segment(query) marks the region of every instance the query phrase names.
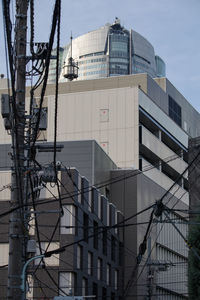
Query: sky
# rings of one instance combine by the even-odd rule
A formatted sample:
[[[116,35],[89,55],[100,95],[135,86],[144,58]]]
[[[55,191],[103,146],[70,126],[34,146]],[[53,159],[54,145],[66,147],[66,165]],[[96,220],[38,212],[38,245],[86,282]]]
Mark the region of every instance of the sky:
[[[166,63],[166,73],[167,77],[172,83],[196,109],[200,112],[200,15],[200,0],[125,0],[121,1],[117,0],[62,0],[61,37],[61,46],[65,46],[70,40],[71,30],[74,38],[90,31],[94,30],[108,23],[113,23],[116,16],[121,20],[121,24],[127,29],[133,29],[145,37],[153,46],[156,54],[160,56]],[[42,42],[48,41],[53,10],[54,0],[35,0],[35,42],[39,41]],[[6,74],[6,70],[2,13],[2,7],[0,1],[0,8],[1,12],[0,19],[0,73]],[[15,8],[15,0],[11,0],[11,14],[14,20]]]

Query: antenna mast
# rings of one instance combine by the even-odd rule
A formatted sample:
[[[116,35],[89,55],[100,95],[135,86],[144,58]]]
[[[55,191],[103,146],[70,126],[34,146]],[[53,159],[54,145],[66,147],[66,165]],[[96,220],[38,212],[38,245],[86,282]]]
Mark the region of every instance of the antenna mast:
[[[64,65],[64,77],[68,79],[70,81],[74,80],[76,78],[77,80],[78,76],[78,63],[74,61],[74,59],[72,57],[72,41],[73,37],[72,36],[72,31],[71,33],[71,38],[70,36],[71,42],[71,56],[68,60],[68,64],[66,65]]]

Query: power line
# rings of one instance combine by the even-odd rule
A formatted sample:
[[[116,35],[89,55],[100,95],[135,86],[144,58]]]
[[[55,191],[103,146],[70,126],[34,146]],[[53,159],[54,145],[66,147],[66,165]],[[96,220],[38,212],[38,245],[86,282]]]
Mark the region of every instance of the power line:
[[[145,253],[146,249],[146,243],[148,232],[149,234],[150,227],[153,221],[153,214],[157,215],[156,216],[160,215],[160,211],[159,210],[159,215],[156,211],[156,205],[153,209],[152,213],[151,213],[149,222],[143,241],[140,245],[139,251],[139,255],[136,257],[139,257],[139,262],[138,260],[136,260],[137,262],[133,270],[130,281],[128,283],[125,292],[125,294],[126,296],[129,289],[133,282],[133,277],[134,279],[135,274],[140,263],[141,256]],[[171,186],[164,194],[159,201],[156,202],[158,203],[162,203],[162,201],[170,191],[185,173],[188,170],[189,166],[188,164],[188,166],[176,180]],[[145,264],[136,280],[137,282],[144,270]],[[190,163],[190,167],[198,157],[200,153],[200,151],[193,161]],[[152,248],[150,252],[146,261],[146,264],[152,252],[153,248]],[[167,204],[168,204],[171,199],[172,199],[173,195],[168,199]],[[158,234],[156,240],[157,240],[162,228],[161,229]],[[176,204],[180,201],[180,198],[179,198]],[[179,186],[177,190],[175,192],[181,187]],[[184,193],[182,196],[183,197]],[[155,246],[155,241],[154,244]]]
[[[154,166],[150,165],[146,167],[145,168],[142,172],[138,170],[132,170],[125,176],[126,175],[122,175],[115,177],[116,178],[110,180],[104,181],[98,184],[95,184],[86,188],[82,188],[79,193],[74,193],[73,196],[74,197],[80,194],[81,193],[88,191],[88,192],[92,190],[93,186],[94,186],[97,188],[101,188],[106,186],[109,184],[114,184],[120,181],[123,181],[129,178],[137,176],[152,169],[157,168]],[[43,199],[43,200],[38,200],[36,203],[37,205],[42,204],[54,202],[56,199],[51,200],[47,200]],[[168,162],[172,160],[177,159],[178,156],[176,154],[175,156],[171,156],[167,158],[168,160]],[[16,210],[23,207],[24,206],[30,206],[30,204],[26,204],[26,205],[15,207]],[[63,197],[61,200],[67,199],[71,197],[71,196],[67,197]],[[2,214],[2,216],[9,214],[9,212],[6,212]],[[67,167],[64,168],[68,169]],[[39,202],[41,201],[41,203]],[[10,212],[12,212],[11,210]],[[0,216],[1,217],[1,213]],[[41,166],[40,167],[41,169]],[[70,171],[70,168],[69,169]],[[57,200],[58,202],[58,199]]]
[[[110,181],[110,183],[107,182],[105,185],[105,183],[97,185],[97,188],[100,188],[108,185],[108,184],[114,184],[120,181],[125,180],[129,178],[137,176],[142,174],[144,171],[142,172],[137,170],[133,170],[129,173],[134,173],[127,176],[118,176],[120,177],[116,179],[118,180],[113,179],[115,180]],[[43,200],[39,200],[35,203],[38,205],[42,205],[48,203],[49,203],[56,201],[60,201],[57,199],[51,199],[47,200],[45,199],[41,199]],[[81,194],[83,191],[87,191],[89,192],[94,187],[92,186],[87,187],[89,188],[81,189]],[[5,212],[1,214],[0,213],[0,217],[4,216],[8,214],[14,210],[11,210],[6,212]],[[30,206],[29,202],[28,204],[20,206],[20,205],[13,209],[16,210],[25,206]],[[72,196],[64,197],[62,196],[61,200],[64,200],[69,198]],[[74,193],[73,196],[76,196],[80,194],[79,191],[78,193]],[[146,170],[145,171],[145,172],[153,168],[155,168],[155,166],[154,166]]]

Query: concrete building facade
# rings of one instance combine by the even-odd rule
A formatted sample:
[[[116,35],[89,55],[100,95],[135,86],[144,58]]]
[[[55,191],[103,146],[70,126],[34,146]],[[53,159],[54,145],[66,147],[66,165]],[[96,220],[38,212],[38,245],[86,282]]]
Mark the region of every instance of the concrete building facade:
[[[58,142],[68,142],[73,148],[71,140],[78,144],[80,149],[71,151],[72,159],[77,151],[80,153],[70,166],[76,166],[78,160],[78,169],[85,160],[92,163],[87,168],[87,176],[91,183],[101,183],[105,173],[105,185],[101,188],[101,192],[108,197],[109,201],[114,203],[126,218],[155,203],[173,185],[164,202],[170,208],[180,208],[187,209],[189,204],[188,183],[187,171],[178,183],[176,180],[188,165],[188,138],[200,135],[200,115],[166,78],[158,78],[152,79],[148,74],[137,74],[135,75],[105,78],[94,80],[60,83],[59,87],[58,126]],[[153,299],[162,299],[182,300],[188,298],[187,287],[187,249],[179,235],[166,220],[156,218],[149,237],[152,261],[147,260],[148,256],[144,256],[144,269],[140,277],[141,268],[132,279],[132,272],[139,247],[145,232],[150,211],[141,217],[132,220],[139,226],[124,229],[124,245],[135,255],[124,255],[124,281],[123,286],[125,290],[129,279],[133,281],[127,297],[139,299],[152,295]],[[47,87],[44,104],[48,112],[48,124],[46,132],[43,136],[43,143],[53,141],[54,96],[55,86],[51,84]],[[187,235],[187,227],[183,216],[171,210],[170,215],[171,220],[178,220],[178,225],[184,235]],[[104,150],[106,159],[95,154],[95,145],[85,149],[87,140],[96,140],[99,145]],[[2,135],[2,147],[6,147],[10,142],[9,138]],[[120,175],[120,183],[110,184],[109,180],[113,180]],[[40,90],[35,94],[36,102],[40,99]],[[158,270],[162,263],[166,268],[162,271]],[[49,158],[45,157],[43,162],[49,162]],[[153,273],[152,282],[148,277]],[[92,158],[88,160],[88,152]]]
[[[76,295],[86,295],[97,294],[99,299],[104,299],[105,295],[109,299],[143,299],[151,294],[153,299],[164,299],[180,300],[187,299],[187,249],[183,241],[170,223],[163,222],[164,220],[156,218],[148,240],[148,249],[143,258],[142,263],[132,279],[132,272],[135,267],[139,246],[143,239],[151,211],[151,210],[131,219],[118,228],[118,235],[115,229],[110,230],[105,244],[105,236],[99,235],[98,249],[94,248],[94,241],[93,237],[67,248],[60,256],[54,256],[47,261],[47,267],[56,283],[67,293],[72,293]],[[119,169],[95,141],[74,141],[70,142],[61,142],[64,146],[62,152],[57,154],[57,158],[66,168],[59,176],[61,184],[61,192],[63,207],[65,212],[57,229],[49,251],[69,243],[73,243],[83,238],[83,228],[87,223],[93,228],[94,222],[98,223],[99,228],[106,225],[111,226],[123,220],[122,215],[128,218],[155,203],[155,199],[159,199],[165,192],[164,188],[150,178],[146,173],[136,169]],[[37,219],[40,231],[40,239],[44,249],[47,245],[59,215],[55,213],[50,215],[50,211],[59,211],[59,201],[52,201],[53,196],[58,197],[57,190],[52,184],[47,184],[47,189],[41,190],[39,201],[47,199],[51,201],[37,206],[37,210],[42,212]],[[29,276],[30,286],[34,285],[34,295],[30,292],[28,299],[44,297],[39,286],[41,281],[43,289],[50,299],[56,295],[55,286],[47,275],[45,270],[41,266],[37,272],[34,280]],[[169,208],[187,209],[187,205],[183,203],[175,193],[170,193],[165,200]],[[7,252],[8,242],[6,235],[1,235],[0,246],[2,255],[1,259],[2,265],[7,264],[8,250]],[[4,199],[10,199],[10,191],[9,187],[0,193],[1,199],[0,203],[2,212],[9,210],[9,202]],[[52,153],[37,153],[36,158],[40,165],[45,165],[53,159]],[[5,187],[10,183],[10,171],[0,173],[1,185]],[[88,254],[93,257],[93,274],[88,274]],[[30,230],[31,238],[36,238],[35,223],[33,218],[30,223]],[[2,289],[2,296],[6,289],[6,270],[1,268],[0,272],[2,281],[5,286],[5,290]],[[2,233],[8,229],[8,219],[6,216],[1,222]],[[112,277],[110,286],[106,284],[108,268],[111,265]],[[77,252],[78,250],[83,258],[81,268],[77,267],[78,257]],[[11,168],[9,158],[1,162],[5,169]],[[173,218],[183,223],[185,217],[174,213]],[[186,234],[188,225],[178,224],[179,229]],[[78,173],[76,169],[68,167],[73,166],[80,169],[81,173],[88,176],[88,181]],[[0,145],[1,152],[8,151],[10,146]],[[98,261],[102,268],[102,280],[98,274]],[[129,281],[133,281],[124,298],[124,294]],[[102,249],[107,243],[107,255]],[[31,275],[38,263],[36,261],[36,266],[29,270]],[[115,237],[115,243],[111,244],[112,236]],[[101,192],[102,196],[94,186],[95,184]],[[149,279],[150,271],[152,276],[151,283]],[[76,228],[64,228],[71,225]],[[115,255],[111,254],[115,247]],[[82,195],[81,190],[87,192]],[[150,261],[148,257],[151,249]],[[88,233],[93,233],[92,228]],[[90,211],[93,206],[94,211]],[[69,280],[71,284],[66,284]],[[49,286],[54,288],[49,290]]]
[[[58,141],[82,140],[95,139],[115,163],[119,168],[132,168],[139,169],[143,171],[150,165],[156,167],[151,170],[146,170],[146,175],[148,176],[162,187],[168,189],[175,180],[183,171],[187,166],[188,138],[198,136],[200,132],[199,114],[166,78],[153,79],[146,74],[133,75],[87,81],[60,84],[58,116]],[[46,94],[46,106],[48,106],[48,125],[46,135],[46,140],[50,142],[53,141],[54,128],[53,126],[54,106],[53,85],[49,85]],[[188,205],[188,183],[187,172],[179,185],[178,194],[185,193],[182,199]]]

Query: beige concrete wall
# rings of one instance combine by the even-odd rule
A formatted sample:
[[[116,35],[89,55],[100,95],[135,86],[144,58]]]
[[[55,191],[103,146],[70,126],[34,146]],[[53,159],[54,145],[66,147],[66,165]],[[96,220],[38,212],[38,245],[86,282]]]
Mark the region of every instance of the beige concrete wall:
[[[154,79],[159,86],[166,92],[166,78],[164,77],[162,78],[154,78]]]
[[[127,87],[140,86],[141,89],[146,93],[148,93],[148,85],[147,81],[148,75],[146,74],[133,74],[135,75],[118,76],[106,78],[87,80],[75,81],[71,82],[59,83],[59,94],[62,94],[80,92],[98,90],[104,90],[110,89]],[[47,96],[50,95],[55,95],[55,84],[48,84],[47,87],[45,95]],[[39,97],[40,95],[40,88],[38,88],[35,92],[35,97]],[[28,94],[30,89],[31,88],[27,87],[27,96]]]
[[[120,88],[105,90],[101,90],[77,93],[63,94],[59,95],[57,141],[67,140],[78,140],[95,139],[109,155],[114,162],[120,167],[128,167],[133,166],[138,169],[138,159],[139,155],[138,142],[138,87],[128,87],[126,88]],[[53,141],[54,137],[54,96],[48,96],[48,126],[47,141]]]

